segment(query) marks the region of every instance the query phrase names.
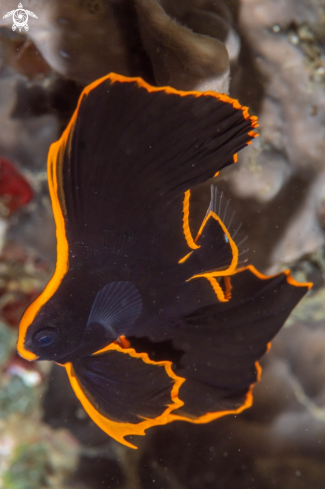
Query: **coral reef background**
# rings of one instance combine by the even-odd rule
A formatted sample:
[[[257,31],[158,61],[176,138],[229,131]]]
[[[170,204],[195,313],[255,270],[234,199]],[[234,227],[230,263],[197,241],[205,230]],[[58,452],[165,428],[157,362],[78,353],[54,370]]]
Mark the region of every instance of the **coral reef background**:
[[[9,489],[71,488],[76,489],[191,489],[324,489],[325,475],[325,261],[324,246],[325,206],[325,0],[88,0],[54,1],[26,0],[23,7],[36,13],[38,19],[29,18],[29,32],[12,32],[10,19],[0,20],[0,367],[0,486]],[[74,109],[83,85],[111,71],[130,76],[141,76],[150,83],[184,89],[227,91],[260,117],[260,137],[239,155],[239,162],[220,174],[215,181],[241,220],[249,238],[250,260],[263,273],[275,273],[290,266],[297,280],[314,281],[314,288],[293,313],[262,362],[262,380],[254,389],[254,407],[237,416],[227,416],[207,425],[196,426],[181,422],[151,429],[145,437],[138,440],[139,450],[133,451],[112,441],[91,422],[70,389],[64,370],[45,362],[29,364],[15,354],[15,342],[19,320],[23,311],[42,289],[50,277],[55,265],[55,232],[46,179],[46,159],[49,145],[59,137]],[[208,183],[194,190],[197,215],[209,204]],[[0,17],[17,7],[17,0],[0,0]]]

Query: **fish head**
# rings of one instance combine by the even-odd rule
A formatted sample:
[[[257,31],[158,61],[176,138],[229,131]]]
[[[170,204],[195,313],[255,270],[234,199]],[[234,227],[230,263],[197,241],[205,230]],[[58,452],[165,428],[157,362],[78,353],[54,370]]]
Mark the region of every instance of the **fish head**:
[[[65,363],[92,353],[116,340],[116,337],[101,324],[97,322],[88,323],[89,315],[93,304],[93,300],[90,294],[81,297],[73,294],[65,286],[57,290],[55,294],[40,306],[40,302],[37,300],[29,306],[21,320],[17,348],[19,355],[28,360],[53,360],[59,363]],[[87,290],[87,284],[84,285]]]
[[[95,286],[84,277],[83,281],[67,276],[56,292],[37,309],[40,302],[38,298],[27,310],[21,320],[18,344],[18,351],[21,356],[29,360],[53,360],[59,363],[66,363],[91,354],[117,340],[120,336],[130,334],[142,311],[143,305],[141,295],[136,286],[128,281],[114,281],[104,285],[100,282]],[[81,284],[78,288],[75,283]]]

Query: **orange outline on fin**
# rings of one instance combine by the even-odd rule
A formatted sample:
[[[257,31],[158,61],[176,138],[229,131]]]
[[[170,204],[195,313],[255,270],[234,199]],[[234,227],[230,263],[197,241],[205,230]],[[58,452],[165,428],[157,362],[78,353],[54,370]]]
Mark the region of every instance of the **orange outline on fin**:
[[[69,142],[69,137],[77,118],[82,99],[104,81],[109,80],[113,83],[117,82],[128,83],[136,83],[138,87],[146,89],[149,93],[154,92],[162,92],[184,96],[189,96],[202,97],[209,96],[230,104],[235,108],[241,110],[243,115],[244,119],[249,120],[252,128],[258,127],[257,117],[249,115],[248,108],[239,104],[238,100],[233,99],[227,95],[209,91],[205,92],[193,91],[180,91],[167,86],[163,87],[153,87],[138,77],[126,77],[112,73],[96,80],[84,88],[81,94],[75,111],[68,125],[64,131],[60,139],[51,145],[48,157],[48,178],[52,205],[56,227],[57,247],[57,259],[55,271],[52,277],[41,294],[27,309],[24,314],[20,323],[17,350],[22,357],[28,360],[36,360],[38,357],[33,353],[26,349],[24,345],[27,330],[30,325],[41,308],[55,293],[62,281],[69,268],[69,261],[68,257],[69,250],[66,236],[64,219],[58,193],[59,192],[58,177],[58,157],[63,155],[64,150]],[[255,137],[256,132],[250,131],[249,135]]]
[[[178,261],[178,264],[181,264],[185,262],[190,256],[193,252],[192,250],[191,252],[190,252]]]
[[[231,297],[230,293],[230,289],[223,291],[221,287],[217,282],[216,277],[227,277],[234,274],[238,270],[236,270],[238,262],[238,250],[237,246],[231,236],[226,226],[217,214],[213,211],[209,211],[202,223],[194,242],[197,242],[200,237],[207,222],[211,218],[215,219],[220,225],[224,233],[227,238],[232,251],[232,260],[230,266],[226,270],[216,271],[201,273],[194,275],[187,280],[187,282],[193,279],[203,277],[207,279],[210,283],[217,297],[220,302],[227,302]]]
[[[172,413],[170,415],[170,421],[184,421],[196,424],[204,424],[226,415],[238,414],[252,406],[253,402],[253,389],[256,383],[260,381],[262,373],[262,368],[259,362],[255,362],[256,373],[256,381],[250,385],[243,405],[234,410],[224,411],[218,411],[205,414],[196,418],[191,418],[184,415],[180,415]],[[239,273],[243,271],[248,270],[260,279],[265,280],[284,274],[286,277],[286,281],[291,285],[298,287],[305,287],[309,289],[313,286],[313,283],[309,282],[304,283],[298,282],[291,276],[290,270],[286,270],[277,274],[268,276],[261,273],[252,265],[248,265],[248,266],[237,269],[235,273]],[[264,354],[268,353],[271,348],[272,344],[270,341],[266,346],[266,350]]]
[[[212,421],[224,416],[229,415],[239,414],[245,410],[251,407],[253,403],[253,389],[256,383],[260,381],[262,373],[262,369],[259,362],[255,362],[256,374],[256,381],[250,385],[247,393],[244,403],[236,409],[224,411],[209,412],[197,418],[191,418],[184,415],[180,415],[172,413],[170,415],[170,421],[184,421],[189,422],[195,424],[204,424]]]
[[[52,206],[56,227],[57,249],[57,258],[55,272],[43,291],[32,303],[25,312],[21,320],[19,327],[19,333],[17,345],[17,350],[22,357],[30,361],[38,358],[35,354],[24,348],[24,344],[26,333],[28,328],[43,305],[53,296],[67,272],[69,267],[68,254],[69,256],[69,249],[66,236],[64,219],[58,195],[59,188],[58,183],[58,162],[61,154],[61,158],[68,143],[70,132],[76,118],[76,111],[69,124],[65,130],[61,138],[50,146],[47,168],[48,170],[48,182]]]
[[[227,298],[224,292],[218,282],[214,277],[209,275],[205,275],[205,277],[210,283],[217,297],[220,302],[226,302],[230,299],[228,298]],[[190,279],[189,279],[187,280],[192,280]]]
[[[217,297],[220,302],[227,302],[231,297],[231,287],[229,275],[234,274],[238,263],[238,249],[226,226],[218,215],[214,212],[210,210],[208,214],[205,217],[202,223],[195,239],[192,236],[189,224],[189,208],[191,191],[189,190],[184,193],[183,210],[183,232],[188,246],[194,250],[200,248],[200,246],[196,244],[199,239],[208,220],[212,217],[219,223],[227,238],[233,254],[231,264],[226,270],[220,271],[208,272],[195,275],[189,278],[187,281],[197,278],[204,277],[209,281]],[[215,277],[223,276],[225,281],[225,293],[215,278]],[[184,263],[193,252],[193,250],[178,261],[179,264]]]
[[[189,208],[190,194],[191,194],[190,190],[187,190],[184,195],[183,208],[183,232],[188,246],[192,249],[197,249],[201,247],[195,243],[192,236],[189,224]],[[185,257],[181,259],[182,260],[186,259],[185,258]]]
[[[166,361],[155,362],[149,359],[149,356],[145,353],[138,353],[132,348],[123,348],[117,344],[113,343],[93,354],[98,355],[105,352],[114,350],[123,354],[127,354],[135,358],[140,358],[146,363],[160,367],[164,367],[168,377],[175,381],[171,391],[171,402],[160,416],[153,419],[145,418],[140,423],[135,424],[124,422],[116,422],[111,420],[100,413],[96,409],[86,396],[75,374],[72,363],[68,363],[64,365],[66,369],[71,385],[77,397],[85,410],[93,421],[105,432],[110,436],[119,442],[131,448],[138,448],[124,439],[125,436],[134,435],[145,435],[145,430],[153,426],[166,424],[170,422],[170,412],[183,406],[184,402],[179,399],[178,395],[180,387],[185,379],[176,375],[171,368],[172,362]]]
[[[307,287],[309,291],[312,288],[313,284],[312,282],[299,282],[292,277],[290,269],[287,269],[278,273],[271,275],[265,275],[260,272],[252,265],[249,265],[244,267],[237,269],[237,273],[247,270],[251,271],[255,276],[262,280],[265,280],[273,278],[279,276],[283,274],[286,275],[286,279],[288,284],[298,287]]]

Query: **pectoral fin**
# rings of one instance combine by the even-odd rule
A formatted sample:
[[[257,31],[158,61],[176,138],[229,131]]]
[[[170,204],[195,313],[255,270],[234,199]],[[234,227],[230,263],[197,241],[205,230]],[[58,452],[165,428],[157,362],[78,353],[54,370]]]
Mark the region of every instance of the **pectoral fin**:
[[[91,329],[93,325],[99,324],[103,326],[108,333],[112,337],[112,341],[122,335],[126,335],[141,313],[142,309],[142,301],[140,293],[136,287],[131,282],[123,281],[116,281],[106,285],[98,292],[91,309],[87,324],[87,329]]]

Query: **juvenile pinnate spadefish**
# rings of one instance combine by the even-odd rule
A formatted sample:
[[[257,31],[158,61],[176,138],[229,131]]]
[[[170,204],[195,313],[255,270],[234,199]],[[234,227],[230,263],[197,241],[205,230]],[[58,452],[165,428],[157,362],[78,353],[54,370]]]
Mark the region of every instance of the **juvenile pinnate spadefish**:
[[[259,377],[259,359],[292,310],[311,285],[295,283],[288,271],[272,277],[263,276],[252,266],[241,266],[239,247],[231,214],[216,195],[216,189],[212,187],[210,204],[197,236],[193,234],[189,222],[192,187],[205,181],[236,160],[236,154],[255,137],[256,117],[250,117],[247,109],[225,95],[215,93],[182,92],[169,88],[154,88],[137,78],[128,78],[111,74],[85,87],[71,121],[59,141],[51,145],[48,162],[49,185],[57,232],[57,261],[55,273],[41,295],[29,306],[21,321],[18,344],[19,354],[29,360],[54,360],[66,368],[73,389],[90,417],[108,434],[125,445],[134,447],[124,436],[145,434],[147,428],[177,420],[203,424],[228,413],[237,413],[251,405],[253,385]]]

